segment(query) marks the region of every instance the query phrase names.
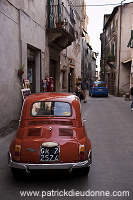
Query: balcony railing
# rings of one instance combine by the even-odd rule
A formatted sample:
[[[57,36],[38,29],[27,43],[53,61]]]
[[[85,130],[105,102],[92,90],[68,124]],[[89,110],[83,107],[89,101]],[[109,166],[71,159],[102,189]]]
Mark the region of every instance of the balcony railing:
[[[65,4],[60,4],[62,5],[50,5],[49,8],[48,16],[49,20],[48,29],[62,29],[64,30],[71,35],[71,37],[75,38],[75,22],[73,12],[69,12],[65,6],[63,5]]]

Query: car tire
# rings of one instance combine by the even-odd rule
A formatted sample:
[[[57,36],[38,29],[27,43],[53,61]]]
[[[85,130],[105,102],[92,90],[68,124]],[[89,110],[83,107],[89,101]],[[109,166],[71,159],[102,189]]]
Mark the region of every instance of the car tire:
[[[85,167],[76,169],[73,170],[72,175],[72,176],[76,177],[75,176],[77,177],[78,175],[80,177],[89,175],[88,174],[90,169],[90,165],[89,167]]]
[[[26,171],[21,169],[11,168],[11,171],[14,177],[16,178],[20,178],[25,176],[26,175]]]
[[[81,169],[81,175],[83,176],[87,176],[90,170],[90,165],[89,167],[85,167]]]

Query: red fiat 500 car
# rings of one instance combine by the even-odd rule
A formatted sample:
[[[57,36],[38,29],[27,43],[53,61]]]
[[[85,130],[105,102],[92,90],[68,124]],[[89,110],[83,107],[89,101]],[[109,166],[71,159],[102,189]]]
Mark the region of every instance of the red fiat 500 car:
[[[27,97],[24,102],[22,113],[19,126],[15,136],[10,145],[9,152],[9,165],[13,174],[16,175],[24,170],[28,173],[33,170],[52,169],[54,170],[59,169],[63,169],[72,172],[73,169],[82,168],[81,171],[86,174],[88,174],[91,163],[91,143],[87,135],[84,124],[81,114],[80,107],[80,102],[77,96],[72,94],[64,93],[39,93],[37,94],[33,94]]]

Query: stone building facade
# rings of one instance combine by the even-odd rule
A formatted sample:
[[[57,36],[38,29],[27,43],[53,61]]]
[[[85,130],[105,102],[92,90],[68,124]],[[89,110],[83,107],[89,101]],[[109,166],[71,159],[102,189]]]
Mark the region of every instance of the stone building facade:
[[[1,62],[0,71],[0,107],[2,115],[0,117],[0,135],[3,136],[11,131],[15,127],[17,126],[20,115],[22,104],[21,88],[23,85],[23,79],[29,79],[30,83],[31,93],[43,91],[42,84],[42,80],[48,77],[53,77],[54,81],[54,91],[67,91],[74,92],[76,77],[81,76],[81,65],[82,31],[81,21],[82,23],[82,9],[80,6],[83,0],[63,0],[38,0],[27,1],[27,0],[22,1],[14,0],[0,0],[0,52],[1,50],[0,58]],[[18,71],[22,65],[24,68],[24,74],[20,77],[18,77]]]
[[[83,36],[82,41],[82,58],[81,71],[81,75],[82,77],[87,79],[90,83],[97,80],[98,78],[98,74],[96,74],[97,69],[95,68],[97,68],[96,61],[97,57],[97,53],[93,51],[92,47],[89,44]]]
[[[82,25],[82,46],[81,63],[81,77],[84,78],[85,78],[89,81],[87,82],[95,81],[98,77],[96,73],[96,69],[97,65],[96,66],[97,53],[93,51],[93,50],[90,44],[90,38],[87,32],[87,28],[89,21],[89,19],[86,13],[86,6],[83,6],[82,11],[83,20]],[[83,0],[83,3],[81,4],[85,5],[85,1]]]
[[[102,79],[107,81],[109,87],[109,91],[111,95],[112,94],[116,96],[121,96],[126,93],[129,93],[131,84],[132,68],[132,52],[130,48],[129,49],[128,44],[130,37],[131,31],[133,28],[133,24],[132,26],[133,20],[132,15],[133,7],[133,3],[124,3],[126,4],[121,4],[121,5],[114,8],[113,12],[109,15],[105,15],[104,17],[104,21],[103,32],[100,36],[101,40],[101,77]]]

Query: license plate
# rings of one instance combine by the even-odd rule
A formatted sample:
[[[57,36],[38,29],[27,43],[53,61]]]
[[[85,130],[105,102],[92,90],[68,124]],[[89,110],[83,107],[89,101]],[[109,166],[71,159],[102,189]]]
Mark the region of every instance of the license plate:
[[[98,89],[98,91],[103,91],[103,89]]]
[[[46,147],[42,147],[41,145],[40,150],[40,161],[58,161],[59,159],[59,147],[52,147],[50,148]]]

